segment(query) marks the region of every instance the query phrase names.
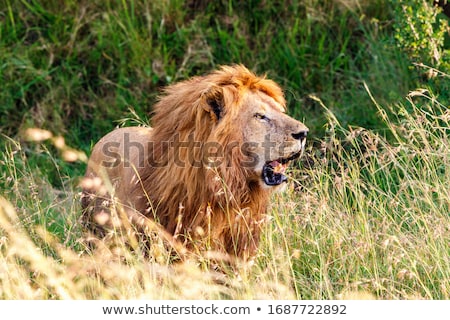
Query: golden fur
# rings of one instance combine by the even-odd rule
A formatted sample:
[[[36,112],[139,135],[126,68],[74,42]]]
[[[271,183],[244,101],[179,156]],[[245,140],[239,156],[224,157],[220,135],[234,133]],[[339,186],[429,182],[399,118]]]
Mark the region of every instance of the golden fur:
[[[262,175],[264,163],[277,159],[286,158],[302,149],[307,129],[304,125],[285,114],[285,100],[281,89],[276,83],[263,77],[258,77],[242,66],[225,66],[206,76],[193,78],[167,87],[154,109],[152,128],[134,127],[116,129],[101,139],[93,149],[86,174],[86,178],[101,178],[104,183],[111,182],[114,191],[107,193],[95,183],[85,184],[83,200],[84,224],[99,230],[111,225],[110,208],[111,204],[103,200],[112,197],[124,207],[129,217],[134,217],[138,214],[155,220],[165,228],[168,233],[186,244],[190,248],[210,249],[246,259],[255,254],[270,194],[280,186],[265,185]],[[269,135],[271,144],[270,149],[263,145]],[[298,132],[303,134],[300,140]]]

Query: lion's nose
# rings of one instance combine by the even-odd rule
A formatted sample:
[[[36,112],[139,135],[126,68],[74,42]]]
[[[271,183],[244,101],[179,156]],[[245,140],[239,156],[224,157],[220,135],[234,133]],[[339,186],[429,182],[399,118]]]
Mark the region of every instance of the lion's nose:
[[[303,130],[296,133],[293,133],[292,136],[294,139],[302,141],[305,140],[308,132],[308,130]]]

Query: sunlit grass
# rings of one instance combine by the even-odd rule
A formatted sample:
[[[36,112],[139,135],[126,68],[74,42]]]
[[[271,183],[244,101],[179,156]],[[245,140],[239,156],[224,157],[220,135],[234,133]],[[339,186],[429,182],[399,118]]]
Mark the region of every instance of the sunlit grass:
[[[395,136],[394,142],[389,142],[379,134],[360,128],[344,129],[330,117],[328,138],[321,142],[320,150],[310,149],[309,154],[315,154],[308,165],[303,167],[298,173],[298,177],[307,176],[299,182],[299,191],[282,197],[279,205],[286,208],[277,219],[282,220],[273,226],[273,234],[286,236],[283,240],[293,256],[292,270],[297,286],[297,293],[303,298],[337,298],[356,291],[368,292],[378,297],[392,299],[405,298],[448,299],[450,293],[449,278],[450,205],[448,184],[450,180],[449,124],[450,114],[447,107],[439,103],[434,96],[424,90],[410,93],[407,104],[394,106],[392,111],[398,118],[393,122],[385,118],[391,135]]]
[[[149,258],[131,251],[118,242],[113,248],[99,241],[96,251],[88,248],[77,220],[80,212],[77,182],[60,175],[64,188],[55,190],[47,180],[45,174],[27,160],[27,154],[40,152],[57,168],[60,154],[50,152],[51,140],[37,145],[9,140],[0,160],[3,196],[0,200],[0,297],[4,299],[240,299],[328,299],[351,298],[414,299],[450,299],[450,216],[450,192],[448,186],[450,182],[450,112],[432,93],[423,90],[411,92],[405,101],[391,107],[392,118],[387,116],[379,109],[389,131],[382,134],[361,128],[344,129],[330,113],[327,134],[324,139],[309,147],[302,162],[290,172],[294,179],[286,192],[274,196],[269,213],[271,218],[265,230],[262,243],[254,264],[241,264],[232,272],[214,272],[199,256],[177,263],[170,263],[170,253],[164,242],[156,240]]]

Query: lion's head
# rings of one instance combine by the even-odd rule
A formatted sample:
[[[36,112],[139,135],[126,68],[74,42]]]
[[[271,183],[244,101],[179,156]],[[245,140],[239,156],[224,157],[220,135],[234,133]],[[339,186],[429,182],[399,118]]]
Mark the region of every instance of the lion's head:
[[[224,182],[245,187],[250,182],[258,181],[262,187],[274,188],[288,181],[285,172],[288,162],[298,157],[304,146],[308,129],[304,124],[286,115],[286,106],[282,90],[276,83],[263,77],[256,76],[243,66],[239,66],[225,67],[209,75],[173,85],[166,90],[166,94],[156,106],[153,124],[156,136],[161,131],[163,136],[160,140],[171,140],[175,134],[178,139],[186,141],[193,140],[202,143],[202,150],[191,150],[202,154],[191,155],[202,159],[202,166],[210,168],[221,168]],[[236,181],[237,177],[242,181]]]
[[[248,178],[253,180],[257,179],[265,187],[276,187],[288,181],[285,173],[288,162],[299,157],[305,143],[308,130],[305,125],[285,114],[285,108],[284,101],[281,96],[274,96],[263,91],[250,89],[243,96],[241,101],[234,107],[239,110],[232,110],[228,112],[232,113],[238,111],[237,115],[224,119],[223,127],[234,128],[239,135],[238,139],[243,142],[241,149],[248,158],[243,164],[251,170],[247,170]]]
[[[125,156],[119,168],[107,169],[112,177],[119,184],[115,196],[128,207],[134,208],[145,216],[154,218],[165,227],[168,232],[190,244],[198,242],[212,244],[212,249],[246,258],[254,252],[259,239],[260,227],[271,193],[288,180],[285,174],[288,162],[299,156],[304,146],[308,130],[304,124],[286,115],[286,106],[282,90],[276,83],[263,77],[258,77],[242,65],[224,67],[206,76],[198,77],[169,86],[154,107],[152,121],[152,130],[144,131],[131,128],[122,128],[103,138],[97,145],[104,145],[111,139],[122,141],[120,146],[114,150],[115,154],[122,152]],[[137,155],[127,156],[127,142],[131,147],[142,143],[146,148],[135,148],[129,151],[142,150],[145,154],[144,161]],[[97,162],[106,157],[101,146],[95,146],[92,157]]]

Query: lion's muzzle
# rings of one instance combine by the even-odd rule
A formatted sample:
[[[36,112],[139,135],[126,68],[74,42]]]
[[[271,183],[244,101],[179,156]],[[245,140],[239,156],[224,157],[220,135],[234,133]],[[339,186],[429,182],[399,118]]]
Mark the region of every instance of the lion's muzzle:
[[[288,181],[288,179],[285,173],[287,169],[289,162],[296,159],[300,157],[304,149],[306,141],[308,130],[303,130],[296,133],[291,134],[293,138],[299,141],[300,150],[287,157],[274,160],[268,161],[264,164],[262,172],[262,178],[265,184],[269,186],[276,186]]]

